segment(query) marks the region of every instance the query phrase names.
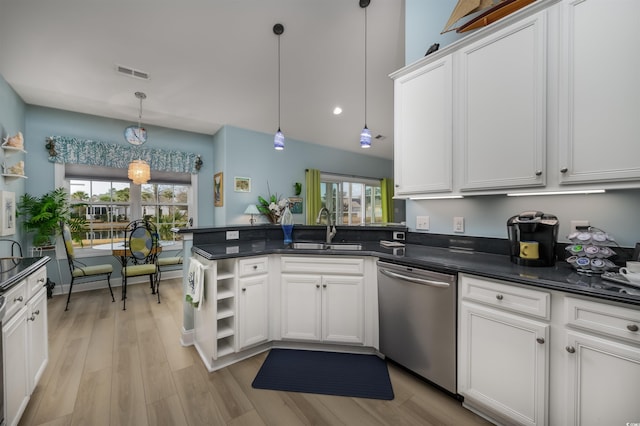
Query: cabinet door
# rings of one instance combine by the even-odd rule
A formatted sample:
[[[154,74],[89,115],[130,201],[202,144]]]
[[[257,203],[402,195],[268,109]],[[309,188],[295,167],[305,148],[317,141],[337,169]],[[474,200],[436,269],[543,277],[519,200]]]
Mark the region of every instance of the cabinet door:
[[[260,275],[255,277],[239,279],[239,348],[241,349],[259,343],[264,342],[268,340],[268,275]]]
[[[564,424],[585,426],[598,425],[632,424],[640,419],[640,405],[638,405],[638,395],[640,380],[640,348],[618,343],[612,340],[602,339],[575,332],[568,332],[566,350],[567,400],[567,418]]]
[[[7,425],[12,425],[17,424],[29,400],[30,393],[29,390],[27,341],[28,337],[27,328],[27,308],[25,306],[6,323],[2,325],[2,338],[4,362],[3,364],[5,421]]]
[[[395,193],[401,195],[435,192],[450,192],[452,188],[452,64],[451,55],[424,66],[425,67],[394,81],[395,108],[394,177],[396,186]]]
[[[548,341],[549,325],[523,317],[469,303],[463,302],[461,306],[459,345],[459,375],[458,390],[465,398],[465,402],[482,407],[484,411],[494,413],[508,423],[527,425],[546,425],[547,413],[546,402],[548,389]]]
[[[363,298],[364,278],[360,277],[336,276],[322,276],[322,338],[327,341],[343,343],[352,343],[363,344],[364,327]]]
[[[462,190],[470,190],[538,186],[545,185],[544,169],[546,130],[546,11],[525,19],[462,49],[458,53],[460,90],[457,111],[456,140],[460,140],[462,148]]]
[[[640,14],[640,3],[636,0],[599,0],[571,1],[565,0],[563,4],[561,67],[559,87],[560,93],[560,136],[560,182],[565,183],[635,180],[640,179],[640,144],[638,140],[638,119],[640,115],[640,80],[637,73],[640,68],[640,30],[637,25],[637,18]]]
[[[321,276],[317,275],[301,275],[283,274],[281,282],[282,301],[281,308],[282,319],[281,323],[282,339],[310,340],[317,341],[321,341]]]
[[[28,303],[27,308],[28,340],[29,344],[28,348],[29,364],[29,393],[33,392],[48,363],[48,338],[47,311],[46,288],[42,287],[39,291]]]

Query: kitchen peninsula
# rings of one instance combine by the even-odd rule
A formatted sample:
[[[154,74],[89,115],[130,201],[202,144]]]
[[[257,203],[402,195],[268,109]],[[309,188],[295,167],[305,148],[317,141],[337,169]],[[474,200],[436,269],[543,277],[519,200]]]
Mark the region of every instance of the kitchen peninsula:
[[[275,347],[289,347],[374,353],[378,351],[378,303],[376,261],[380,259],[402,265],[457,275],[458,394],[464,397],[465,406],[495,421],[525,424],[565,424],[570,409],[602,395],[597,389],[578,388],[577,383],[596,379],[603,370],[619,384],[607,388],[607,401],[616,399],[628,402],[640,370],[640,311],[640,291],[636,288],[614,284],[595,276],[580,275],[561,259],[552,267],[528,267],[516,265],[509,260],[506,240],[438,235],[407,232],[405,227],[338,227],[334,248],[293,248],[283,243],[281,228],[267,225],[252,227],[232,227],[182,230],[193,242],[192,255],[207,265],[205,307],[194,311],[191,338],[210,371]],[[325,228],[316,226],[295,226],[293,241],[323,242]],[[323,294],[323,284],[332,285],[337,281],[342,287],[337,287],[342,309],[332,309],[331,295]],[[598,405],[607,416],[632,415],[637,408],[629,402],[629,408],[618,413],[602,404]],[[393,241],[397,233],[404,234],[404,247],[385,247],[379,240]],[[498,373],[503,380],[488,383],[479,379],[483,372]],[[308,324],[301,314],[319,308],[318,316]],[[585,368],[593,353],[599,353],[595,368]],[[339,321],[332,321],[326,315],[339,315]],[[509,338],[499,346],[499,339]],[[312,296],[317,289],[321,296]]]

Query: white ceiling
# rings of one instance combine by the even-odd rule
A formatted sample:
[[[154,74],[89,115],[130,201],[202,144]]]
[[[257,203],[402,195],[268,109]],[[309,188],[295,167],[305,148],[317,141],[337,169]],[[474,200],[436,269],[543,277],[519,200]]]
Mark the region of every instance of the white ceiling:
[[[382,134],[385,140],[373,140],[372,148],[365,151],[359,148],[359,134],[364,122],[364,11],[355,0],[0,0],[0,73],[26,103],[137,122],[139,103],[133,93],[140,90],[148,95],[143,105],[143,123],[213,135],[223,124],[274,134],[278,126],[278,80],[277,37],[272,30],[274,24],[283,23],[285,31],[281,38],[281,126],[285,137],[391,159],[393,138],[393,83],[387,75],[404,65],[404,0],[372,0],[367,10],[367,124],[374,136]],[[147,81],[117,74],[116,64],[148,72],[151,78]],[[343,115],[333,116],[334,106],[343,107]]]

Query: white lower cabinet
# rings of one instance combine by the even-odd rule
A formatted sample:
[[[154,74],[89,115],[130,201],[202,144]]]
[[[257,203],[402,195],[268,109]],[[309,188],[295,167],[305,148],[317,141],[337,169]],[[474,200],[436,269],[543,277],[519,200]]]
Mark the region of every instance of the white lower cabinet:
[[[281,260],[282,275],[281,280],[281,337],[285,339],[309,341],[322,341],[363,345],[365,329],[364,296],[364,260],[359,258],[332,258],[322,257],[312,258],[283,256]],[[313,271],[317,273],[300,273]]]
[[[36,386],[48,363],[48,344],[47,309],[46,288],[42,286],[46,279],[46,268],[43,267],[7,291],[4,295],[7,301],[7,309],[2,324],[2,335],[3,361],[5,425],[17,425]]]
[[[638,400],[640,389],[640,314],[638,310],[575,298],[567,297],[565,301],[566,324],[563,371],[566,376],[566,401],[557,401],[564,402],[566,419],[558,419],[562,424],[587,426],[592,425],[626,425],[640,422],[640,407]]]
[[[269,277],[267,273],[268,257],[262,257],[239,260],[240,277],[238,281],[239,292],[238,297],[238,349],[241,350],[254,345],[268,341],[269,337],[269,311],[268,307]]]
[[[531,291],[519,296],[511,286],[462,275],[460,280],[462,300],[459,315],[459,341],[458,392],[465,397],[465,404],[472,408],[488,414],[492,418],[509,424],[530,425],[546,425],[547,413],[548,366],[549,352],[549,324],[526,316],[509,312],[500,305],[513,308],[515,298],[530,297]],[[493,304],[477,303],[493,288]],[[477,282],[482,282],[482,292],[469,291]],[[544,300],[548,295],[541,292],[539,299]],[[504,293],[505,286],[510,290],[510,294]]]
[[[546,291],[525,285],[460,274],[459,285],[459,315],[458,392],[464,396],[464,405],[501,424],[554,425],[588,426],[593,425],[626,425],[640,422],[640,406],[637,402],[640,389],[640,311],[636,307],[552,290]]]

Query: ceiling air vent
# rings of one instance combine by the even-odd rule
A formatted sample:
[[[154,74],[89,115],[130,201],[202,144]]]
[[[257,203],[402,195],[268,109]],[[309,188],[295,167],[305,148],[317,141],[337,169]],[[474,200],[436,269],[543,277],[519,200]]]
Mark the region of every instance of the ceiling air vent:
[[[379,134],[374,137],[377,140],[383,140],[387,138],[383,135]]]
[[[116,65],[116,71],[119,73],[136,78],[147,80],[149,79],[149,74],[143,71],[138,70],[120,65]]]

